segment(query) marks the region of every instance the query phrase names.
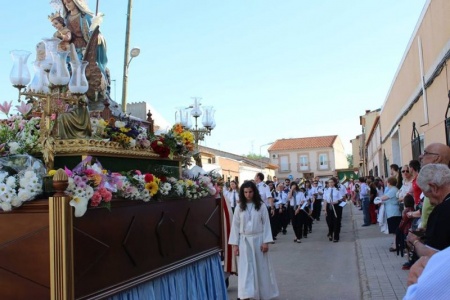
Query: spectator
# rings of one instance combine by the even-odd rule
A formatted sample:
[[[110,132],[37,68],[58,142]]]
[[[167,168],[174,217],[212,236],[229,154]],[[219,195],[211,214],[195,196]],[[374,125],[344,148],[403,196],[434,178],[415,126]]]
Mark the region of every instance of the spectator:
[[[435,206],[429,217],[425,235],[425,240],[423,241],[416,235],[412,233],[408,234],[407,240],[414,248],[418,256],[431,256],[440,250],[444,249],[450,245],[450,200],[450,185],[450,170],[447,165],[439,164],[427,164],[421,171],[417,180],[419,187],[423,189],[425,196],[429,198],[431,204]]]
[[[394,177],[389,177],[387,181],[387,186],[386,193],[381,197],[380,197],[385,207],[385,212],[387,220],[389,234],[394,234],[396,233],[402,218],[401,217],[401,213],[397,197],[396,196],[398,190],[396,186],[398,180]],[[395,238],[394,241],[393,246],[389,247],[389,251],[393,252],[397,251]]]

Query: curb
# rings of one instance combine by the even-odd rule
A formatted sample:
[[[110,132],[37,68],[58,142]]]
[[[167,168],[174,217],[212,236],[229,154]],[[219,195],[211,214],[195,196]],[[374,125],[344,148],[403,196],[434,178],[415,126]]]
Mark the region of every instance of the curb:
[[[351,207],[351,214],[353,230],[355,235],[355,249],[357,261],[357,264],[359,272],[359,276],[360,280],[359,279],[361,294],[361,299],[368,300],[372,299],[371,294],[369,287],[368,279],[365,265],[363,253],[360,241],[359,240],[359,231],[357,230],[356,221],[353,212],[354,206],[352,202]]]

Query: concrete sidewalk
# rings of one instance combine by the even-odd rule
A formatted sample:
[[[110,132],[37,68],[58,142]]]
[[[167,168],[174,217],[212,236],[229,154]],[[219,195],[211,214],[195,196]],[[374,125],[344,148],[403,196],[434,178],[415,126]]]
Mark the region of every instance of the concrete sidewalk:
[[[407,257],[397,256],[396,252],[389,252],[389,248],[394,240],[394,235],[388,235],[380,232],[380,228],[377,224],[366,227],[362,227],[363,221],[363,213],[356,206],[350,205],[356,238],[356,250],[358,261],[358,267],[360,275],[360,282],[362,294],[362,299],[402,299],[406,292],[407,286],[407,278],[409,271],[402,270],[403,263],[407,261]]]

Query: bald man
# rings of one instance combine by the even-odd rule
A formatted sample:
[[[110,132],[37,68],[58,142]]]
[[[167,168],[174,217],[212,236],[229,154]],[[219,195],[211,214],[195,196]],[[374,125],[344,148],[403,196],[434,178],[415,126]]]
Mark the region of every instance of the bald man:
[[[423,153],[418,157],[422,167],[429,164],[444,164],[450,167],[450,147],[444,144],[438,143],[432,143],[425,148]],[[420,228],[426,229],[428,218],[433,209],[433,208],[428,197],[425,197],[422,209],[421,222]]]

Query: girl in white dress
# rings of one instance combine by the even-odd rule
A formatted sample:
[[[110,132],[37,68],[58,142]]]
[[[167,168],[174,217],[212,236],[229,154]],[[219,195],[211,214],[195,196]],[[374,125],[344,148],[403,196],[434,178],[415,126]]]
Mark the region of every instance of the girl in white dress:
[[[273,242],[270,224],[269,214],[254,183],[249,181],[243,183],[240,189],[240,201],[239,205],[235,210],[228,244],[233,245],[233,250],[238,257],[238,268],[239,272],[238,281],[238,297],[241,299],[269,299],[279,296],[278,288],[269,257],[269,243]]]

